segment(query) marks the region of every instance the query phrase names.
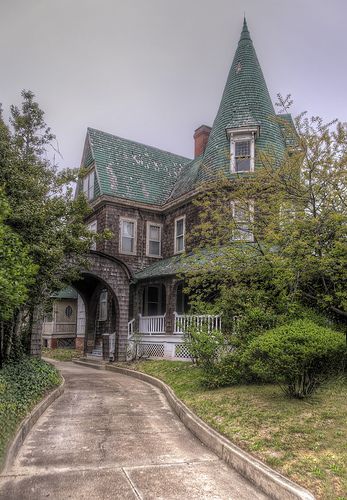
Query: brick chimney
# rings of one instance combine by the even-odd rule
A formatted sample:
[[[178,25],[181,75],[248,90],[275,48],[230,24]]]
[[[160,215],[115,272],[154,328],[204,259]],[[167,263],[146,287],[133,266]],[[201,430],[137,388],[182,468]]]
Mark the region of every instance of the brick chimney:
[[[194,136],[195,146],[195,158],[199,156],[204,153],[208,140],[211,131],[211,127],[204,125],[201,126],[195,130]]]

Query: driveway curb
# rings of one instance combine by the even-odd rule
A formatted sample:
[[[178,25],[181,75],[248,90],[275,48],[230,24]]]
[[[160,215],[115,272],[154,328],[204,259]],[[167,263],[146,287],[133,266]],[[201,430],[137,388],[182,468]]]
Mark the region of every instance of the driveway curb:
[[[10,445],[6,454],[4,464],[1,470],[0,468],[0,474],[6,473],[13,463],[18,452],[28,434],[44,411],[64,392],[65,380],[59,371],[62,380],[61,384],[36,405],[33,409],[21,423]]]
[[[105,365],[101,368],[92,363],[81,361],[74,361],[75,363],[98,369],[103,369],[130,376],[151,384],[160,389],[165,396],[173,410],[184,424],[205,446],[211,450],[221,459],[244,477],[248,479],[270,497],[279,500],[314,500],[315,498],[310,492],[278,473],[231,442],[226,438],[213,429],[198,417],[180,400],[177,397],[169,386],[160,380],[147,374],[126,368],[109,365]]]

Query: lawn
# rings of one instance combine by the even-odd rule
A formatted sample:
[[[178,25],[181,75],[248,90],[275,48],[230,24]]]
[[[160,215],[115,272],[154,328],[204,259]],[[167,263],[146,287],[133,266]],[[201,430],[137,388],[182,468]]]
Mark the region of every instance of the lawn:
[[[200,384],[201,371],[191,363],[163,361],[144,361],[128,366],[156,377],[169,384],[178,396],[182,400],[201,418],[232,441],[283,474],[310,490],[320,499],[347,499],[347,449],[346,445],[347,427],[347,381],[342,378],[333,381],[323,387],[309,400],[297,400],[287,398],[276,385],[258,385],[238,386],[212,390],[203,389]]]
[[[0,470],[3,463],[6,450],[20,423],[38,402],[51,390],[61,382],[61,378],[57,370],[52,366],[40,360],[32,358],[24,358],[16,364],[7,364],[0,372]]]
[[[75,349],[67,349],[61,348],[53,349],[43,348],[42,351],[42,356],[47,358],[54,359],[60,361],[70,361],[74,358],[78,358],[82,356],[84,354],[80,351]]]

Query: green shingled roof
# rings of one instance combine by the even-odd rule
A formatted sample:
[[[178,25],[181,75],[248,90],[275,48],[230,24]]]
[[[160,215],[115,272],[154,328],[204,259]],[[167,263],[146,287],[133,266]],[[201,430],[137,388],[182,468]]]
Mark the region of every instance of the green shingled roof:
[[[174,186],[184,165],[190,162],[190,159],[132,141],[94,129],[88,127],[87,138],[87,145],[85,149],[84,158],[88,159],[92,156],[96,171],[95,196],[98,188],[100,194],[109,195],[150,204],[161,205],[166,201]]]
[[[84,167],[95,166],[94,196],[107,195],[148,204],[161,205],[191,191],[204,181],[212,179],[221,172],[230,177],[230,146],[226,131],[228,128],[259,127],[260,134],[256,141],[256,156],[259,151],[272,150],[279,160],[283,153],[288,138],[284,139],[284,130],[275,119],[276,116],[266,84],[248,29],[245,19],[244,25],[216,118],[213,125],[206,149],[203,155],[193,160],[91,128],[88,129],[82,163]]]
[[[260,135],[256,142],[256,153],[267,148],[273,148],[274,152],[280,157],[284,150],[284,142],[280,127],[273,119],[276,115],[273,106],[260,65],[248,29],[245,19],[243,28],[238,46],[226,84],[218,112],[213,125],[199,174],[199,180],[207,180],[215,176],[218,172],[222,171],[228,176],[230,172],[230,147],[226,132],[227,128],[237,128],[253,126],[260,126]]]
[[[53,298],[58,299],[77,299],[78,297],[76,290],[69,286],[53,294],[52,295]]]

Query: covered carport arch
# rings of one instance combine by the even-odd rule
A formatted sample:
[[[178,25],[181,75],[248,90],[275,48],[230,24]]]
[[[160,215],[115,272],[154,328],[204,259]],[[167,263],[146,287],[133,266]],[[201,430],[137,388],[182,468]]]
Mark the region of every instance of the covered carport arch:
[[[96,334],[98,295],[102,289],[106,289],[110,295],[110,301],[114,318],[108,334],[116,332],[116,343],[115,356],[117,360],[122,361],[126,359],[126,352],[128,335],[129,293],[129,287],[132,280],[132,271],[120,260],[97,251],[91,251],[88,257],[88,262],[85,269],[82,270],[80,279],[76,280],[71,284],[81,296],[84,302],[86,317],[85,328],[84,351],[89,354],[93,351]]]

